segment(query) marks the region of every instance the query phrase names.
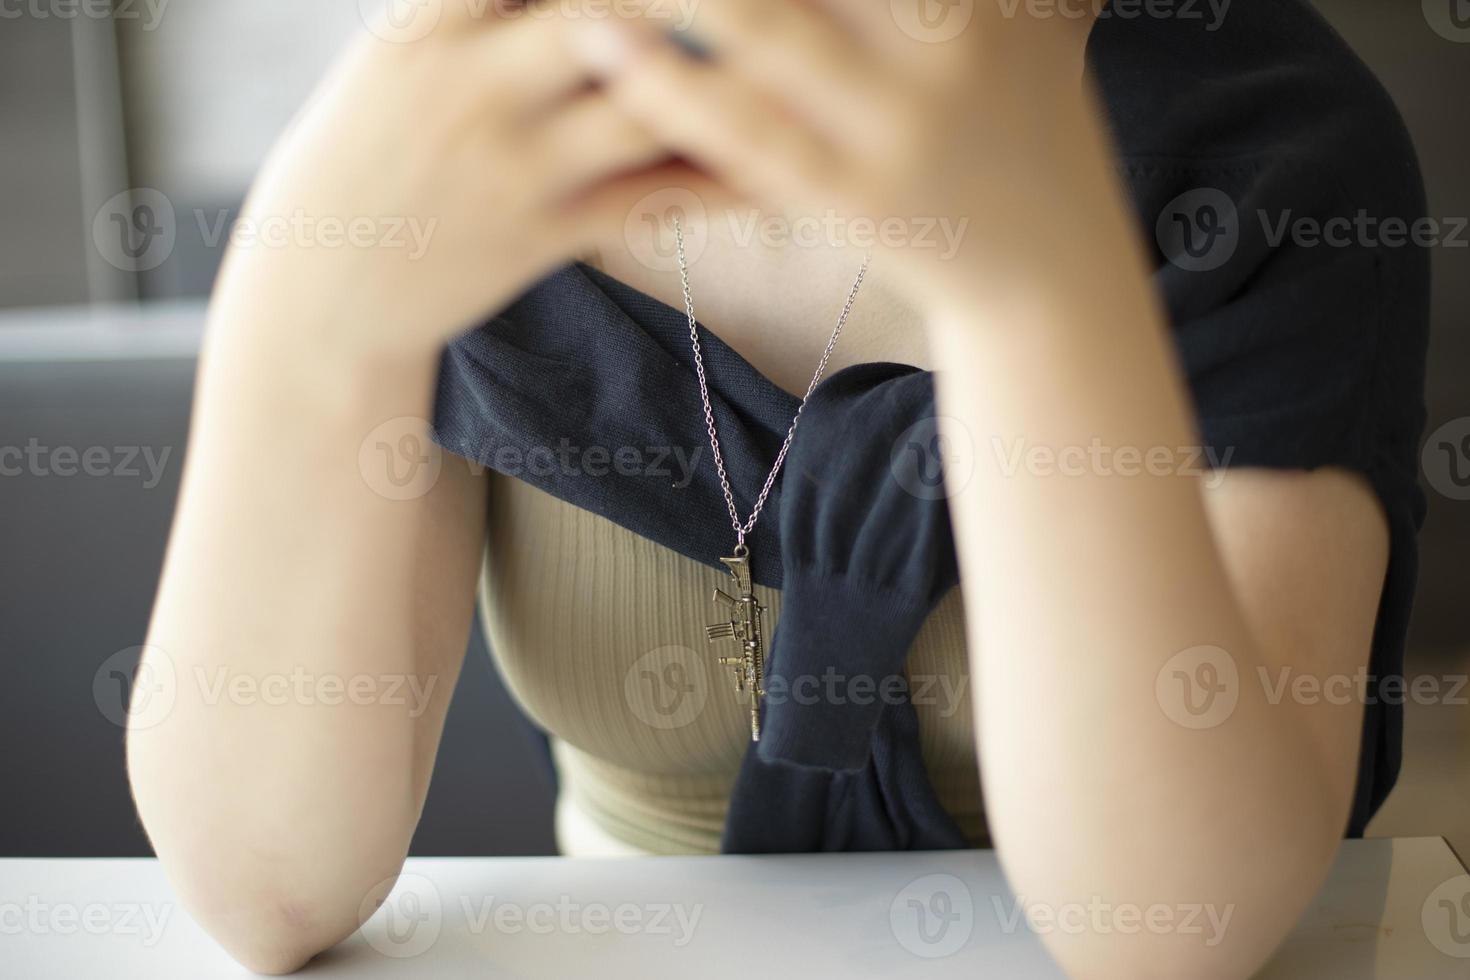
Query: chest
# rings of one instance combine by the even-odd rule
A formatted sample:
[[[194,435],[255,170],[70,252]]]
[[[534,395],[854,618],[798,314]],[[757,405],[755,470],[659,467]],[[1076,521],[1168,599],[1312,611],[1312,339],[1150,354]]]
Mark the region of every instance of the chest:
[[[734,690],[729,673],[718,665],[705,633],[714,611],[709,598],[713,586],[726,587],[728,576],[510,477],[493,476],[480,600],[491,650],[515,699],[541,727],[577,748],[622,768],[667,778],[732,778],[749,742],[748,700]],[[957,588],[936,606],[910,651],[908,664],[926,757],[938,767],[973,768],[975,748],[971,712],[971,688],[961,595]],[[780,591],[756,585],[773,631],[779,625],[782,603]]]
[[[781,388],[798,397],[807,389],[865,258],[863,249],[835,246],[769,245],[751,231],[748,221],[714,216],[686,230],[686,253],[691,294],[697,319]],[[828,364],[829,374],[855,364],[885,361],[932,369],[921,316],[910,301],[891,284],[880,255],[876,258],[854,300],[843,332]],[[685,309],[681,278],[673,251],[665,248],[651,258],[647,251],[616,244],[603,247],[589,264],[676,309]]]

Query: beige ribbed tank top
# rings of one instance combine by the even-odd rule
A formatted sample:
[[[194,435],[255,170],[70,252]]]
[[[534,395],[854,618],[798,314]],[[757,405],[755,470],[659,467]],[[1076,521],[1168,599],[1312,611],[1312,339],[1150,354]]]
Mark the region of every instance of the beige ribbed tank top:
[[[709,594],[729,576],[513,478],[491,472],[488,531],[480,590],[480,610],[493,656],[514,699],[550,736],[561,788],[557,806],[557,840],[562,853],[579,856],[643,853],[690,854],[717,853],[727,805],[749,737],[748,706],[702,637],[716,613]],[[907,663],[921,734],[923,758],[941,802],[974,846],[988,846],[977,768],[961,594],[957,587],[940,602],[912,646]],[[772,632],[780,620],[781,592],[757,585]]]

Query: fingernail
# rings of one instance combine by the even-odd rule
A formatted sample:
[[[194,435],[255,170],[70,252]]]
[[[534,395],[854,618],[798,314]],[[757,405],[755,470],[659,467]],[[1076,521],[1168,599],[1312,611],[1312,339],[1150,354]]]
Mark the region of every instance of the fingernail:
[[[615,20],[602,18],[580,21],[572,32],[571,39],[578,55],[588,67],[597,72],[607,74],[618,72],[630,61],[638,46],[638,39],[630,28]]]

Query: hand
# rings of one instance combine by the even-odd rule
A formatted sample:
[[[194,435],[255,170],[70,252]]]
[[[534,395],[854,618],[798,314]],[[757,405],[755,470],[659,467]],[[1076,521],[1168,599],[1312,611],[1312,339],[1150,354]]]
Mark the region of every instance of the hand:
[[[331,247],[299,231],[288,242],[237,244],[231,249],[216,297],[216,311],[254,331],[272,323],[294,333],[312,329],[329,335],[333,348],[428,352],[506,302],[607,227],[621,228],[630,201],[680,175],[657,140],[602,93],[591,90],[588,76],[567,50],[568,17],[527,17],[493,3],[481,17],[469,13],[474,4],[450,2],[433,34],[408,44],[365,35],[345,54],[275,148],[241,215],[244,227],[289,227],[293,217],[359,231],[357,241]]]
[[[661,33],[652,17],[578,22],[575,49],[588,70],[598,74],[613,101],[671,148],[759,206],[869,220],[883,232],[879,244],[921,305],[933,307],[983,289],[1051,288],[1058,269],[1087,261],[1110,240],[1082,238],[1094,229],[1128,232],[1103,133],[1084,81],[1084,48],[1091,20],[1007,18],[981,4],[968,28],[946,43],[934,43],[904,33],[886,3],[852,3],[845,0],[722,0],[698,5],[689,34],[711,57],[697,60]],[[654,11],[664,0],[634,0]]]

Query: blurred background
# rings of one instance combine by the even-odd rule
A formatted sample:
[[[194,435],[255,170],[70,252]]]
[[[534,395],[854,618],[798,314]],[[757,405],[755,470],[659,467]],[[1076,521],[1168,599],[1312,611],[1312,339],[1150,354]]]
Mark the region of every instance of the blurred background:
[[[134,815],[125,778],[121,721],[161,564],[182,461],[203,306],[240,202],[266,151],[342,44],[381,0],[313,4],[290,0],[116,0],[7,4],[0,16],[0,451],[0,588],[0,659],[10,679],[0,690],[0,856],[146,855],[151,852]],[[1429,675],[1451,696],[1409,707],[1405,770],[1394,796],[1370,829],[1373,836],[1445,835],[1464,858],[1470,855],[1470,692],[1453,688],[1470,670],[1470,490],[1455,467],[1470,465],[1470,247],[1435,249],[1435,316],[1428,385],[1429,430],[1464,454],[1432,463],[1424,478],[1430,502],[1411,645],[1410,676]],[[500,686],[477,629],[453,707],[414,854],[552,854],[552,789],[537,741]],[[1396,99],[1417,143],[1435,217],[1469,216],[1470,1],[1464,0],[1317,0],[1317,6],[1376,71]],[[124,247],[122,231],[130,223],[138,249]]]

